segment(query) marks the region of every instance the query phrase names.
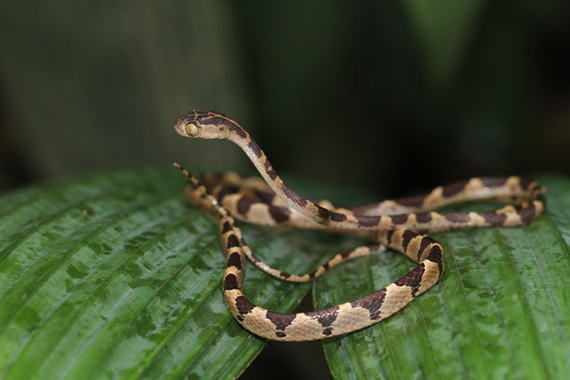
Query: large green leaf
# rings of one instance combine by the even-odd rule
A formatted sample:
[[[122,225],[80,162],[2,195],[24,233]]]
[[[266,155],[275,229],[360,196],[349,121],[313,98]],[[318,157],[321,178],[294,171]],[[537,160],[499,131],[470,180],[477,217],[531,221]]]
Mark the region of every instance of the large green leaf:
[[[570,374],[570,243],[570,180],[550,177],[541,180],[548,190],[548,213],[528,225],[515,228],[491,228],[471,229],[434,235],[444,245],[447,269],[439,284],[414,301],[401,312],[374,327],[343,337],[325,341],[324,346],[329,364],[336,379],[378,378],[387,379],[554,379],[566,379]],[[412,269],[413,264],[397,255],[388,253],[358,260],[335,269],[315,285],[314,298],[325,308],[360,296],[385,285]],[[356,278],[362,279],[358,286],[341,286]]]
[[[254,337],[234,322],[222,299],[220,286],[224,257],[219,245],[216,229],[199,210],[186,207],[183,198],[184,178],[173,168],[116,172],[34,187],[0,198],[0,379],[46,379],[227,378],[238,377],[266,343]],[[272,264],[291,272],[306,271],[325,260],[323,253],[338,251],[345,240],[307,231],[300,234],[285,230],[246,228],[245,232],[256,252]],[[296,285],[270,278],[252,266],[247,276],[247,293],[254,301],[279,311],[291,311],[307,291],[310,284]]]
[[[199,210],[184,206],[182,190],[186,180],[174,168],[147,169],[113,172],[36,186],[0,197],[0,379],[151,379],[237,378],[266,343],[241,328],[229,314],[221,297],[220,285],[223,269],[223,255],[218,243],[216,229]],[[463,231],[437,235],[446,248],[447,271],[440,283],[392,318],[357,333],[325,341],[325,351],[335,378],[345,379],[363,376],[390,378],[546,378],[570,372],[568,337],[569,293],[570,181],[548,177],[549,214],[522,228],[492,228]],[[332,255],[360,243],[353,239],[316,232],[254,227],[243,228],[253,250],[269,264],[289,272],[304,273],[324,262]],[[364,295],[389,283],[412,268],[413,264],[399,255],[387,253],[352,261],[335,269],[317,281],[313,293],[321,308]],[[249,264],[245,292],[256,303],[277,311],[291,311],[311,286],[292,284],[274,279]]]

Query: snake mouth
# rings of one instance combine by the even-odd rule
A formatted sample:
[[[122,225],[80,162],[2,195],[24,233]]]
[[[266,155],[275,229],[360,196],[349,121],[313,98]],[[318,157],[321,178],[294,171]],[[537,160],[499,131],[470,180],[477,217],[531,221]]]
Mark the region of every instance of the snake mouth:
[[[185,128],[185,124],[182,120],[178,119],[177,119],[174,126],[176,132],[183,136],[187,136],[187,134]]]

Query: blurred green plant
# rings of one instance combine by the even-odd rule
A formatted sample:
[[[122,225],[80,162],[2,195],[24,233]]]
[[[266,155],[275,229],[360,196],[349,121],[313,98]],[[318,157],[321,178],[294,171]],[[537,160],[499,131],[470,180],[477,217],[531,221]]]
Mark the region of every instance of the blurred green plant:
[[[221,111],[244,126],[269,154],[278,171],[337,183],[348,182],[401,196],[417,182],[429,188],[445,181],[478,175],[513,174],[554,170],[568,174],[570,159],[565,147],[570,143],[567,107],[569,88],[567,55],[570,2],[563,0],[527,2],[509,0],[344,2],[290,0],[286,2],[209,0],[127,3],[117,1],[63,0],[58,2],[26,1],[0,1],[0,175],[0,192],[10,179],[14,183],[80,173],[87,169],[170,163],[183,157],[192,164],[225,170],[242,170],[249,165],[239,150],[219,142],[189,144],[172,131],[173,120],[195,107]]]
[[[476,30],[482,13],[488,2],[487,0],[470,0],[466,1],[440,0],[426,2],[419,0],[401,0],[406,9],[411,27],[418,41],[418,46],[423,54],[426,70],[426,75],[429,79],[432,87],[444,92],[449,90],[458,73],[461,64]]]

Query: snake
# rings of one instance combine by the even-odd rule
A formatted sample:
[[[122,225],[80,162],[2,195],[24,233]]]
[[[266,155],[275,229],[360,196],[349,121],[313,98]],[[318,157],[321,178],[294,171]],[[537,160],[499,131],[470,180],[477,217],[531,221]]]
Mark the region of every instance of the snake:
[[[222,286],[223,298],[235,320],[246,329],[257,336],[277,341],[307,341],[324,339],[364,329],[393,315],[436,284],[441,278],[445,269],[444,251],[442,245],[427,233],[470,227],[502,226],[507,227],[523,225],[539,217],[546,208],[545,189],[537,182],[517,176],[501,177],[478,177],[444,186],[440,186],[423,195],[384,201],[348,208],[337,206],[327,201],[313,201],[292,190],[279,177],[265,154],[249,133],[233,120],[218,112],[202,110],[192,110],[175,120],[175,130],[184,137],[203,139],[226,139],[238,145],[248,156],[262,177],[242,177],[234,173],[194,176],[179,165],[175,164],[191,181],[185,189],[188,202],[200,206],[217,221],[221,244],[226,258]],[[321,310],[296,313],[281,313],[268,310],[248,300],[243,292],[246,258],[271,275],[287,281],[298,282],[310,281],[322,275],[334,266],[351,259],[381,252],[388,248],[401,253],[417,264],[411,271],[396,281],[364,297]],[[374,243],[337,255],[311,273],[300,275],[286,273],[271,267],[254,255],[245,240],[236,220],[265,225],[315,229],[358,236]],[[433,210],[447,205],[480,200],[493,200],[511,203],[488,212],[437,212]]]

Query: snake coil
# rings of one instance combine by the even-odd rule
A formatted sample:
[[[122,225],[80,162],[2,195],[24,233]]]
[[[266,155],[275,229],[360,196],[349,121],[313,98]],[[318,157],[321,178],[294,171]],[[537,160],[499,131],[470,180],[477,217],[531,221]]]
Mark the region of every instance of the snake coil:
[[[227,139],[237,144],[249,157],[263,178],[243,178],[230,172],[220,177],[210,176],[195,177],[175,163],[191,182],[186,191],[188,201],[201,206],[210,213],[217,215],[220,236],[226,255],[226,266],[222,283],[223,297],[231,313],[240,324],[252,333],[272,340],[293,341],[316,340],[352,332],[367,327],[391,316],[438,282],[445,269],[444,253],[441,244],[424,233],[467,227],[504,226],[517,226],[530,222],[542,214],[545,208],[544,188],[535,182],[516,176],[496,178],[474,178],[432,190],[429,194],[369,204],[348,209],[336,207],[325,201],[316,203],[293,191],[278,176],[264,153],[250,135],[234,121],[219,113],[194,109],[176,120],[175,129],[182,136],[207,139]],[[299,282],[310,281],[346,260],[383,251],[387,247],[396,250],[418,264],[413,270],[398,280],[377,291],[362,298],[322,310],[303,313],[278,313],[267,310],[250,302],[243,293],[245,256],[263,270],[274,276],[288,281]],[[235,219],[252,223],[314,229],[357,235],[377,243],[338,255],[311,273],[303,275],[288,274],[270,267],[254,255],[246,244]],[[432,210],[445,205],[484,199],[508,201],[514,203],[485,213],[469,212],[436,212]]]

